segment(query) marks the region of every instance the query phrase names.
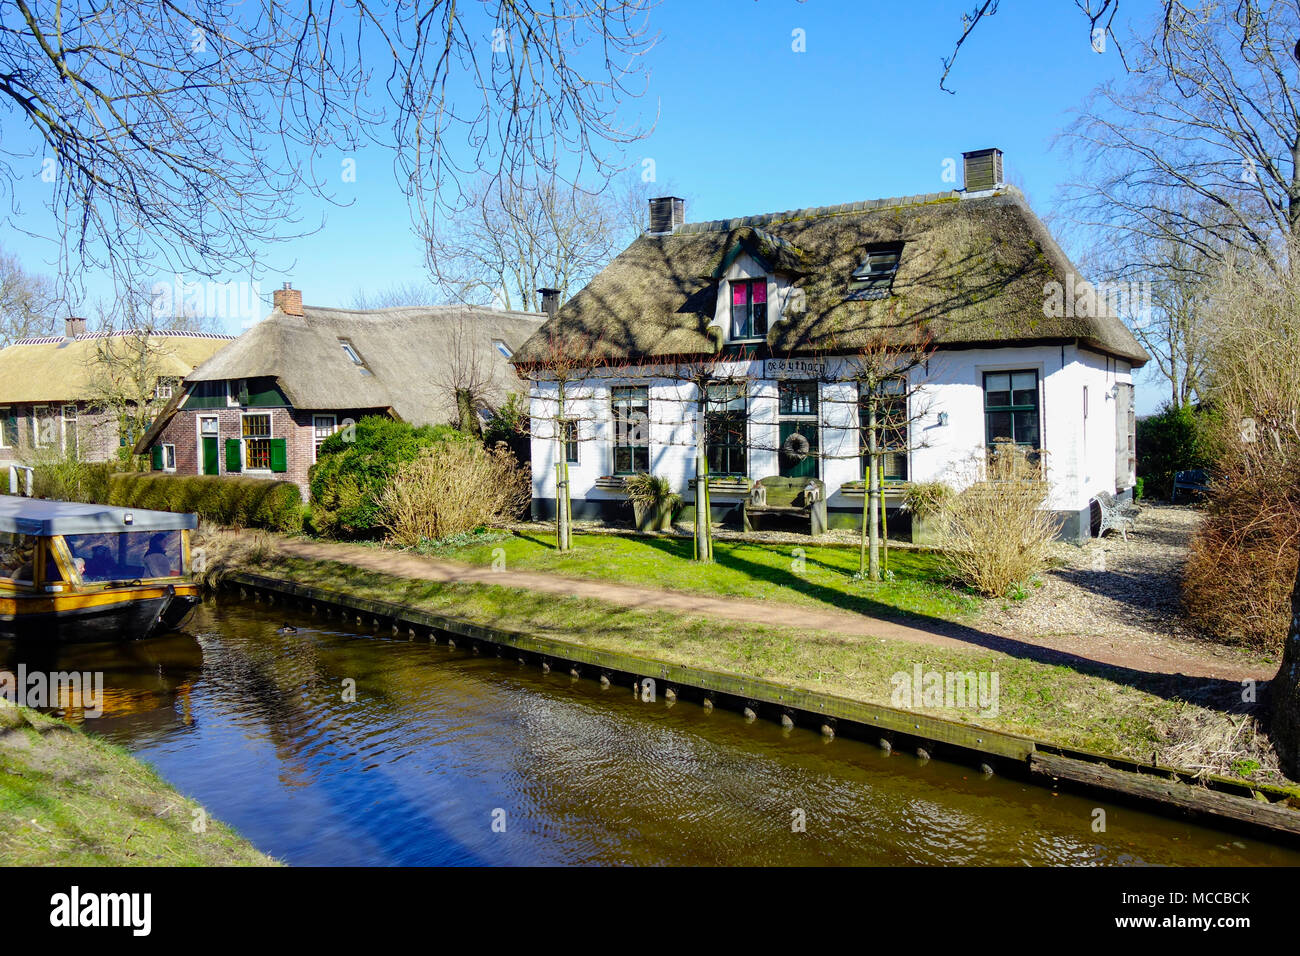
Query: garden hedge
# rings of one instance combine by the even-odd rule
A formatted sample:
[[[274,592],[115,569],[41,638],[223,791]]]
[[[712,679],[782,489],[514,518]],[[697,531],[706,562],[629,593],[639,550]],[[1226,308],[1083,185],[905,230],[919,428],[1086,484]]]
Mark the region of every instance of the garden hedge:
[[[184,476],[149,473],[117,473],[109,479],[108,504],[145,509],[179,512],[193,512],[210,521],[227,526],[259,528],[288,533],[297,533],[303,529],[305,508],[299,486],[290,482],[231,476]]]

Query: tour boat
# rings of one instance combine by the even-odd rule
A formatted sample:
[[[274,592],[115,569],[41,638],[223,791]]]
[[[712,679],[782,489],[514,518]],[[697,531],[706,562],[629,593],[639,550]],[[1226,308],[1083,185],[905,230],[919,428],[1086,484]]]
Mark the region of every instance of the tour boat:
[[[0,637],[60,641],[100,641],[136,639],[177,628],[199,602],[199,588],[190,578],[190,532],[198,523],[195,515],[0,495]]]

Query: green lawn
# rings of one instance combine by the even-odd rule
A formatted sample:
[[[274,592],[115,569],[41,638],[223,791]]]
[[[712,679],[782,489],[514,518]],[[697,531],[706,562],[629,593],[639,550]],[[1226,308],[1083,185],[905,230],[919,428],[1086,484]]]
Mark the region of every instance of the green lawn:
[[[692,538],[575,534],[575,547],[568,555],[557,552],[555,535],[525,532],[500,540],[457,548],[442,547],[431,553],[438,556],[487,566],[503,552],[507,569],[531,570],[659,588],[776,601],[809,607],[835,607],[883,617],[914,615],[952,620],[964,619],[980,608],[981,600],[950,585],[942,558],[933,552],[904,549],[891,550],[888,562],[894,579],[875,583],[852,578],[859,566],[858,549],[844,546],[758,544],[716,540],[714,565],[694,564]]]

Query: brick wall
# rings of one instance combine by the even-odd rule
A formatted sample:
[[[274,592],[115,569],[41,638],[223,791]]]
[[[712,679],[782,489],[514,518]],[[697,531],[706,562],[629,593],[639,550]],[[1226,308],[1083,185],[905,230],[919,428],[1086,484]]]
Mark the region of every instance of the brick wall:
[[[101,409],[92,409],[85,403],[76,403],[78,410],[75,427],[77,446],[80,458],[85,461],[96,462],[116,459],[120,445],[118,421],[115,414]],[[34,449],[33,438],[36,428],[34,421],[34,405],[10,405],[8,413],[17,417],[19,440],[16,446],[0,447],[0,462],[22,461],[29,458]],[[60,421],[59,429],[62,434],[61,414],[65,403],[49,403],[50,414]]]
[[[243,413],[269,414],[271,418],[271,438],[285,438],[287,471],[283,473],[257,472],[243,472],[248,476],[291,481],[300,485],[306,498],[308,471],[315,460],[315,441],[312,412],[281,407],[248,409],[232,408],[178,410],[159,435],[155,444],[173,444],[176,450],[176,474],[196,475],[202,472],[201,439],[198,427],[198,418],[212,416],[218,419],[218,465],[220,474],[226,474],[225,445],[227,440],[241,438]],[[330,412],[340,426],[348,417],[354,421],[371,411],[354,410],[343,412]]]

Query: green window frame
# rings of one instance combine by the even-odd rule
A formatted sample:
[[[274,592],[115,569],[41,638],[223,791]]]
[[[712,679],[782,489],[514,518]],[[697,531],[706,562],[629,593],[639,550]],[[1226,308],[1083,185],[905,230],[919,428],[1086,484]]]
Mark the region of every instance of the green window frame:
[[[649,471],[649,407],[648,386],[616,386],[611,389],[611,403],[613,415],[614,435],[613,451],[614,455],[613,475],[627,475]]]
[[[748,419],[747,408],[747,391],[745,382],[718,382],[707,385],[705,408],[706,427],[705,450],[710,475],[727,476],[748,476],[748,453],[746,433]]]
[[[561,439],[564,449],[564,461],[569,464],[577,464],[579,460],[578,455],[578,423],[573,420],[561,420],[559,423],[561,431]]]
[[[990,448],[999,440],[1009,440],[1018,445],[1037,450],[1041,448],[1041,414],[1039,390],[1039,372],[1035,369],[983,372],[983,381],[986,443]]]
[[[909,430],[907,385],[905,379],[895,378],[879,383],[878,390],[885,397],[877,402],[877,446],[886,453],[880,459],[882,481],[908,481]],[[863,482],[868,479],[869,442],[867,388],[864,384],[860,390],[859,404],[860,460]]]

